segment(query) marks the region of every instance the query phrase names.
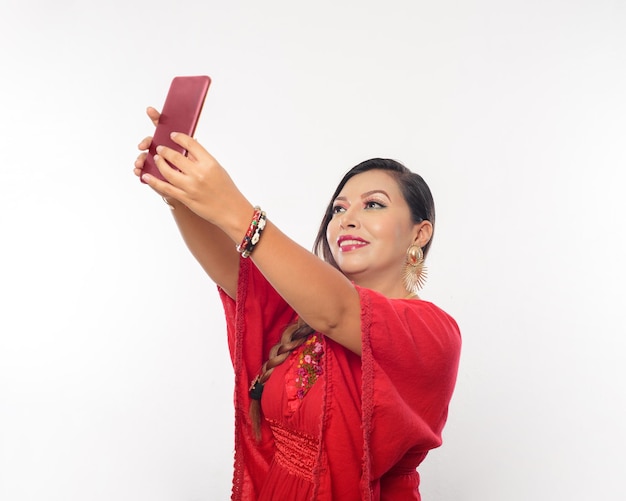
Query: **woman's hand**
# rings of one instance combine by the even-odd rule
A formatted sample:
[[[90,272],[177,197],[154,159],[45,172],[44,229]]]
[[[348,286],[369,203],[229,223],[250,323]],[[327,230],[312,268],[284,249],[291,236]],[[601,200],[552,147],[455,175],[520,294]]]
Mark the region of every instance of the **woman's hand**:
[[[141,178],[147,155],[147,151],[149,148],[152,141],[152,136],[147,136],[138,144],[138,148],[141,152],[134,163],[134,174]],[[152,107],[147,107],[146,113],[155,127],[158,125],[159,120],[160,116],[160,112]],[[164,194],[158,193],[162,196]]]
[[[191,182],[191,175],[181,173],[172,168],[161,158],[157,166],[175,183],[171,185],[149,176],[144,170],[145,162],[153,137],[147,137],[138,144],[140,153],[134,164],[134,174],[146,180],[148,185],[175,209],[172,214],[186,245],[210,278],[232,298],[236,298],[239,270],[239,255],[236,250],[236,243],[240,242],[249,224],[253,210],[249,209],[246,219],[238,223],[244,227],[229,235],[219,227],[204,218],[201,214],[209,214],[213,211],[211,203],[208,211],[204,210],[206,202],[199,201],[181,188],[184,184],[190,191],[195,184]],[[197,162],[195,154],[205,151],[200,147],[187,147],[188,157],[181,155],[172,163],[179,163],[182,168],[189,170],[189,165]],[[153,125],[157,127],[161,115],[155,108],[147,108],[147,114]],[[190,206],[187,207],[174,198],[173,194]],[[174,179],[177,173],[181,179]],[[191,137],[186,140],[192,142]],[[165,156],[167,152],[160,152]],[[190,207],[198,212],[193,212]]]
[[[183,133],[172,133],[172,140],[181,146],[188,152],[187,156],[164,146],[158,146],[155,164],[167,182],[158,179],[151,175],[142,173],[140,168],[145,160],[145,153],[141,154],[136,163],[136,169],[144,182],[167,199],[176,199],[204,219],[220,227],[226,231],[230,228],[241,230],[242,220],[247,221],[254,210],[252,206],[240,192],[228,174],[212,155],[193,138]],[[147,137],[139,146],[146,147],[150,144]],[[158,121],[157,113],[153,113],[150,117]],[[178,169],[172,169],[166,160]]]

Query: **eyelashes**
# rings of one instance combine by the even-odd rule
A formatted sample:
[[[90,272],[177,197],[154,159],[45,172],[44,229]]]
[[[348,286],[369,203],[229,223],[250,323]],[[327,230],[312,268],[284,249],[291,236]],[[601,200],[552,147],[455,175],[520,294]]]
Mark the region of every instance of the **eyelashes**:
[[[385,204],[379,201],[374,200],[370,200],[370,201],[365,202],[365,208],[376,209],[381,208],[385,208],[386,206]]]
[[[363,203],[363,209],[382,209],[387,207],[387,205],[381,201],[375,200],[368,200]],[[333,207],[331,211],[333,215],[341,213],[346,211],[347,207],[338,204]]]

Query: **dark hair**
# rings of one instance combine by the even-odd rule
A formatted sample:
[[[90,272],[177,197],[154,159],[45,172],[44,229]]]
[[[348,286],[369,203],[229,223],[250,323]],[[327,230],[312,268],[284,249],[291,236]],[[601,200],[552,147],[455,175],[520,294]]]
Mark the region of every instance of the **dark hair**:
[[[383,170],[392,176],[398,184],[402,194],[410,209],[413,222],[418,223],[427,219],[432,225],[434,237],[435,217],[435,208],[432,193],[423,178],[409,169],[398,161],[380,158],[373,158],[362,162],[350,169],[344,176],[337,187],[327,207],[316,238],[314,242],[313,249],[316,254],[335,267],[338,267],[332,255],[326,236],[326,229],[333,216],[333,209],[334,201],[348,181],[353,177],[358,174],[372,170]],[[432,237],[422,250],[425,258],[432,243]]]

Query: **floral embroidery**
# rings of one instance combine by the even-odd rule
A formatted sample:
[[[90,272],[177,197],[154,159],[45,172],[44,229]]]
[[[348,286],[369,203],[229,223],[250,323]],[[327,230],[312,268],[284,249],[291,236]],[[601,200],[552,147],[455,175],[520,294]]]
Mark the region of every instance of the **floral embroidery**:
[[[317,334],[313,334],[303,345],[304,348],[293,354],[298,357],[295,382],[297,390],[296,395],[298,399],[302,399],[311,388],[316,381],[323,373],[323,369],[321,363],[321,359],[324,352],[322,342],[318,339]]]

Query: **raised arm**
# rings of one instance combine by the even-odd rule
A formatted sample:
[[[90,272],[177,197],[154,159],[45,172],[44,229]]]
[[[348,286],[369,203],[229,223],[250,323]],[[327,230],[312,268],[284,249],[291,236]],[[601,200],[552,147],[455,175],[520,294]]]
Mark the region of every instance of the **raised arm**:
[[[262,240],[252,256],[259,269],[278,292],[313,329],[323,333],[356,353],[361,353],[360,303],[357,291],[349,280],[340,272],[293,241],[268,220],[262,235]],[[210,154],[195,140],[183,134],[177,134],[172,138],[192,155],[188,158],[168,148],[159,148],[156,164],[168,183],[159,180],[147,174],[141,178],[158,192],[183,204],[208,223],[218,228],[227,236],[233,251],[248,229],[254,212],[254,207],[237,188],[228,174]],[[176,166],[180,172],[170,168],[164,158]]]
[[[153,186],[158,193],[165,198],[167,202],[172,208],[172,213],[185,243],[192,254],[212,280],[224,290],[231,297],[235,299],[239,267],[239,256],[230,237],[216,225],[204,219],[175,198],[166,198],[164,193]],[[135,163],[135,174],[140,177],[147,153],[143,151],[148,149],[152,138],[147,136],[138,146],[142,151]],[[160,114],[155,108],[148,108],[147,113],[155,126],[158,122]]]

